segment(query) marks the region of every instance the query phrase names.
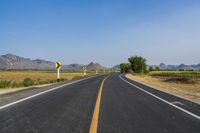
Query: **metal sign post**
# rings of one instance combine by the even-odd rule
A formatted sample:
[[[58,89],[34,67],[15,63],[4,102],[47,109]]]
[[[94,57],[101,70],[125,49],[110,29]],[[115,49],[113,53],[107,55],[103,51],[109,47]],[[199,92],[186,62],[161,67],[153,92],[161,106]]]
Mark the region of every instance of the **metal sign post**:
[[[61,81],[60,80],[60,74],[61,62],[56,62],[57,75],[57,82]]]
[[[98,70],[96,68],[95,73],[96,74],[98,74]]]
[[[60,69],[57,69],[57,82],[59,82],[60,78]]]
[[[85,76],[87,75],[86,70],[87,72],[87,67],[85,66],[83,66],[84,77]]]

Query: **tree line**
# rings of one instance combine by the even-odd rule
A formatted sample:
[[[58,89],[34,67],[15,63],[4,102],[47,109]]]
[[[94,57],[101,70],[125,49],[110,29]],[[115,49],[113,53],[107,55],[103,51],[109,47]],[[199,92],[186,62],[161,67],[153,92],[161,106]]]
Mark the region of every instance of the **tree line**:
[[[147,60],[143,57],[141,56],[130,56],[132,57],[128,58],[128,62],[130,63],[121,63],[120,65],[120,69],[121,73],[126,73],[130,72],[139,73],[146,73],[147,71],[147,62],[146,64]]]

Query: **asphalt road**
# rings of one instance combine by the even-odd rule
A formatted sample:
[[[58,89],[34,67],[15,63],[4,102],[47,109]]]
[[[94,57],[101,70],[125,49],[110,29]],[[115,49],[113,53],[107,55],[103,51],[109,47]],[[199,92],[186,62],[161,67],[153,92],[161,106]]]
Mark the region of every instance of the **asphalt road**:
[[[68,83],[68,85],[60,85],[38,90],[28,90],[16,93],[0,96],[0,133],[88,133],[95,130],[90,130],[93,128],[99,133],[200,133],[200,105],[182,99],[156,90],[127,79],[123,76],[115,75],[101,75],[96,77],[91,78],[72,83]]]

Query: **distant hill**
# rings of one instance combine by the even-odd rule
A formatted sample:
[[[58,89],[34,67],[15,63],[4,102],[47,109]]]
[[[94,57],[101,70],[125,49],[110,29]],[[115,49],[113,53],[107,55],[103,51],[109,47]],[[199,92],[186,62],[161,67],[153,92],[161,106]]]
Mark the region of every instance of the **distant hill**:
[[[177,70],[181,69],[188,70],[200,70],[200,62],[199,64],[187,65],[183,64],[177,65],[167,65],[163,63],[158,64],[160,65],[150,65],[149,68],[150,66],[154,68],[157,67],[159,67],[159,69],[164,70]]]
[[[116,65],[111,68],[113,70],[120,70],[120,65]]]
[[[1,55],[0,58],[0,69],[14,69],[21,70],[25,69],[44,70],[54,70],[55,68],[55,63],[51,61],[41,60],[43,59],[37,59],[33,60],[28,58],[26,58],[11,54],[7,54],[5,55]],[[177,65],[167,65],[163,63],[158,64],[160,65],[149,65],[149,67],[154,67],[152,68],[158,67],[162,70],[177,70],[181,69],[188,70],[200,70],[200,62],[199,64],[187,65],[183,64]],[[82,70],[82,69],[84,65],[82,64],[78,64],[74,63],[76,64],[62,65],[62,69],[65,70]],[[100,70],[107,69],[109,68],[107,68],[97,63],[92,62],[87,65],[86,65],[88,70],[93,70],[98,69]],[[117,70],[119,70],[119,65],[116,65],[111,68],[110,69]]]
[[[8,54],[0,56],[0,69],[54,69],[54,65],[55,66],[53,62],[42,60],[40,59],[32,60],[28,58],[25,58],[10,54]]]
[[[48,61],[40,59],[32,60],[28,58],[26,58],[11,54],[8,54],[0,56],[0,69],[14,69],[21,70],[26,69],[43,70],[54,70],[55,68],[55,63],[51,61]],[[82,69],[84,65],[80,64],[71,64],[67,65],[62,65],[62,69],[67,70],[82,70]],[[97,68],[98,69],[106,69],[106,67],[102,66],[98,63],[95,63],[91,62],[91,63],[87,65],[87,66],[89,70],[93,70]]]
[[[84,65],[80,64],[70,64],[68,65],[64,65],[63,64],[62,69],[67,70],[82,70],[82,69]]]
[[[99,69],[97,70],[101,70],[108,69],[106,67],[102,66],[98,63],[95,63],[91,62],[91,63],[87,65],[87,69],[91,71],[92,70]]]

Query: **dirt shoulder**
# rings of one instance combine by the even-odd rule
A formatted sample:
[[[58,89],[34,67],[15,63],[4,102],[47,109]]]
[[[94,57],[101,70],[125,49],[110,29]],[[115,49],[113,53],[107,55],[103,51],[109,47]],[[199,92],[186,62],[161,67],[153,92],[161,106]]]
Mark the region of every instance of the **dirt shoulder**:
[[[39,89],[43,87],[54,86],[58,85],[62,85],[62,84],[70,82],[81,79],[93,76],[95,75],[89,75],[85,77],[83,76],[78,76],[80,75],[76,76],[76,75],[73,77],[69,79],[71,80],[65,80],[58,82],[49,83],[45,83],[40,85],[33,85],[25,87],[21,87],[15,88],[17,87],[13,88],[0,88],[0,96],[5,94],[14,93],[19,91],[23,91],[33,89]]]
[[[126,77],[130,79],[141,83],[156,89],[173,95],[180,97],[184,99],[186,99],[196,103],[200,104],[200,83],[192,84],[178,83],[164,82],[162,78],[157,78],[147,75],[137,75],[127,74]]]
[[[0,91],[0,95],[11,93],[24,90],[35,88],[35,89],[38,88],[47,86],[52,85],[57,83],[52,83],[50,84],[46,84],[34,86],[25,87],[15,88],[1,88]]]

